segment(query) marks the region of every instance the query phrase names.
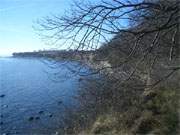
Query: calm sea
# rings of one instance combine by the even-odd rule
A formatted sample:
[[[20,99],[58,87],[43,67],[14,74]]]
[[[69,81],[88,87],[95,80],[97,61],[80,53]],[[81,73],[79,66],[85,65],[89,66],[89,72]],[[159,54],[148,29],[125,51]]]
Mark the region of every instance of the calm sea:
[[[63,120],[65,116],[65,113],[68,108],[72,108],[76,106],[76,100],[72,97],[76,95],[78,87],[79,81],[79,76],[75,76],[68,69],[72,67],[71,62],[65,64],[62,62],[57,63],[46,61],[41,59],[25,58],[0,58],[0,134],[6,133],[11,134],[23,134],[27,135],[32,134],[54,134],[63,124]]]

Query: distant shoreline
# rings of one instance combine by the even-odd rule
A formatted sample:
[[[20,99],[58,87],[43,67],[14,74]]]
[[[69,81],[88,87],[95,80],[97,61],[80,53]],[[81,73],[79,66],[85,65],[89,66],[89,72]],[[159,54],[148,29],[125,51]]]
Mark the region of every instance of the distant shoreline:
[[[67,59],[71,59],[80,60],[82,56],[85,57],[85,56],[88,57],[91,55],[94,55],[95,53],[95,51],[82,51],[66,50],[48,50],[44,51],[30,52],[17,52],[16,54],[16,52],[11,55],[14,57],[35,57],[48,58]]]
[[[0,56],[0,58],[12,58],[14,56]]]

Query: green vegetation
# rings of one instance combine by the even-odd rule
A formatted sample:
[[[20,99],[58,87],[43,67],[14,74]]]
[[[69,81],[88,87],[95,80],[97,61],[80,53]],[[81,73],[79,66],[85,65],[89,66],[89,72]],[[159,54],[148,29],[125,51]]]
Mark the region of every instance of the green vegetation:
[[[178,119],[179,115],[178,113],[179,105],[178,103],[180,98],[179,87],[175,83],[168,86],[168,82],[161,84],[163,85],[150,90],[143,89],[139,90],[130,88],[125,85],[118,88],[117,87],[113,87],[112,82],[108,79],[88,78],[86,77],[82,79],[81,85],[82,85],[77,98],[80,103],[80,107],[73,111],[69,110],[65,122],[66,128],[62,131],[67,134],[88,135],[133,135],[137,134],[148,135],[176,135],[179,123]]]
[[[178,124],[178,108],[179,94],[179,90],[175,88],[158,88],[154,94],[155,96],[149,100],[147,101],[142,100],[142,102],[137,104],[137,102],[133,105],[132,106],[128,106],[127,109],[123,110],[123,112],[112,111],[112,110],[107,112],[103,114],[97,115],[97,116],[93,123],[81,133],[93,135],[97,134],[104,135],[122,135],[141,134],[145,135],[147,134],[168,135],[175,135]]]
[[[178,118],[179,116],[178,112],[179,104],[178,102],[180,98],[179,95],[179,89],[171,88],[159,88],[156,93],[156,96],[151,100],[150,100],[144,105],[146,109],[152,112],[151,119],[149,119],[154,121],[154,122],[148,125],[159,134],[165,135],[165,134],[169,135],[171,134],[175,134],[176,129],[178,125]],[[148,126],[147,123],[146,125]]]

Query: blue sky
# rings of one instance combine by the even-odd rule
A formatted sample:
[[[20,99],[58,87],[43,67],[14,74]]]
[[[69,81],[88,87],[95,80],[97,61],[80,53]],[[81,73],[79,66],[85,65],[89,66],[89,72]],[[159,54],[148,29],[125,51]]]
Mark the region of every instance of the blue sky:
[[[37,19],[40,19],[51,14],[63,14],[69,7],[72,0],[0,0],[0,56],[5,55],[9,55],[13,52],[30,51],[42,49],[48,49],[52,47],[45,44],[36,33],[33,28],[33,23],[37,21]]]

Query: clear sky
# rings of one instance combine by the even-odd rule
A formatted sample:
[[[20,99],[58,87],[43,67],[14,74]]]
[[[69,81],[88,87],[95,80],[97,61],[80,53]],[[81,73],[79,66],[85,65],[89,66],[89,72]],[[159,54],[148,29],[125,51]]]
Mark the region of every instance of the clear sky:
[[[62,14],[64,13],[66,9],[68,9],[72,0],[0,0],[0,56],[5,55],[11,55],[12,52],[33,51],[33,50],[46,49],[52,48],[43,42],[42,42],[39,36],[38,37],[32,26],[34,25],[33,23],[39,19],[40,19],[51,14]]]

